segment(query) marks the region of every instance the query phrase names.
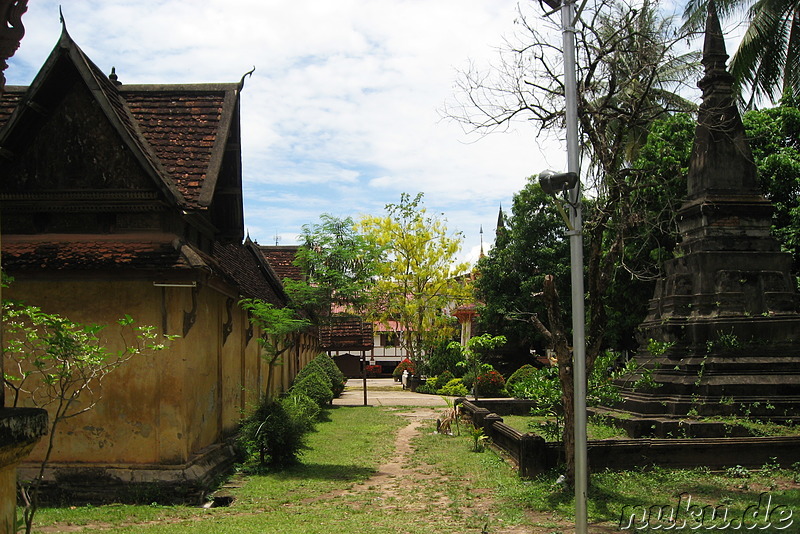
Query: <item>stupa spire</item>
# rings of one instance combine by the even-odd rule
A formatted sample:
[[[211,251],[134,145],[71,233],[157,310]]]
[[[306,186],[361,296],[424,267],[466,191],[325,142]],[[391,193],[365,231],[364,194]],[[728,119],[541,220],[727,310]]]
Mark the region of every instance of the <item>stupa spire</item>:
[[[707,198],[719,195],[756,195],[760,195],[756,177],[756,169],[733,94],[733,77],[726,68],[727,54],[723,35],[714,0],[709,0],[702,62],[705,76],[697,83],[703,94],[698,113],[698,122],[692,156],[689,164],[688,191],[689,199]]]

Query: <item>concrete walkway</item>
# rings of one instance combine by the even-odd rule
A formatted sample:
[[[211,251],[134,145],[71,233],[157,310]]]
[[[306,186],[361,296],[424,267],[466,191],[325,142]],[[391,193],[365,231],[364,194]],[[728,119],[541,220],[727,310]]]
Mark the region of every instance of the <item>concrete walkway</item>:
[[[395,406],[446,407],[446,403],[441,396],[417,393],[403,390],[401,384],[390,378],[368,378],[366,382],[367,386],[367,405],[376,406]],[[349,379],[342,395],[333,401],[333,406],[361,406],[365,404],[364,400],[363,379]]]

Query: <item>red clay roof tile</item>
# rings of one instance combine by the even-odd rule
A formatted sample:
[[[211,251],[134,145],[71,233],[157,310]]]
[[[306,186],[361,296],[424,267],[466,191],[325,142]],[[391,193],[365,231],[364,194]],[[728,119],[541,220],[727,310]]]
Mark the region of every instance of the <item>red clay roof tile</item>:
[[[304,277],[301,269],[294,264],[298,246],[294,245],[292,246],[259,246],[260,250],[280,279],[288,278],[294,280],[300,280]]]

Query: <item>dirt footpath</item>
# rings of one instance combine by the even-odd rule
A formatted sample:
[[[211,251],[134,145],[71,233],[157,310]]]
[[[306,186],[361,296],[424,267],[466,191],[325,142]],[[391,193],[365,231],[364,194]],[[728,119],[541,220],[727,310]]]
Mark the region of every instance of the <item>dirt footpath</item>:
[[[481,526],[485,523],[484,532],[495,534],[533,534],[574,533],[574,524],[554,519],[551,513],[541,512],[527,514],[531,524],[548,525],[544,527],[530,526],[505,526],[492,519],[497,508],[495,496],[489,489],[473,488],[468,508],[454,499],[452,488],[460,485],[461,481],[452,481],[436,471],[435,466],[414,462],[412,441],[420,432],[433,430],[435,420],[447,406],[440,396],[413,393],[409,391],[403,391],[401,386],[390,379],[367,379],[367,404],[375,406],[409,406],[408,411],[397,413],[408,420],[408,424],[398,431],[394,444],[394,452],[387,463],[381,465],[375,475],[349,489],[323,498],[355,497],[383,508],[402,508],[404,513],[439,508],[443,514],[452,514],[454,523],[463,522]],[[364,406],[363,389],[361,380],[349,380],[346,392],[333,404],[343,406]],[[606,527],[590,526],[590,532],[595,533],[617,532]]]

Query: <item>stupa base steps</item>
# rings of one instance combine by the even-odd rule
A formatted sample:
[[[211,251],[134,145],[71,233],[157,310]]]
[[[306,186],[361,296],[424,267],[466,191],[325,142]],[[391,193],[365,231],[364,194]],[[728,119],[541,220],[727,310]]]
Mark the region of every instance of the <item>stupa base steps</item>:
[[[602,416],[606,422],[623,430],[631,438],[661,438],[665,439],[686,438],[694,438],[751,437],[756,434],[746,425],[729,419],[723,420],[711,420],[693,416],[646,415],[621,409],[595,407],[588,409],[588,415],[593,416]],[[800,418],[792,418],[794,424],[800,424]]]
[[[731,349],[711,355],[686,357],[638,355],[638,371],[614,380],[621,390],[622,401],[616,405],[599,409],[614,425],[624,429],[630,437],[737,437],[753,435],[746,427],[735,423],[733,419],[768,421],[788,425],[800,425],[800,357],[782,350],[758,351],[759,356],[748,356],[754,352],[744,349]]]

